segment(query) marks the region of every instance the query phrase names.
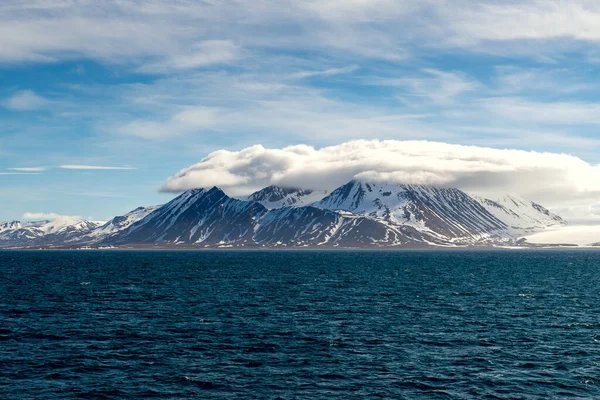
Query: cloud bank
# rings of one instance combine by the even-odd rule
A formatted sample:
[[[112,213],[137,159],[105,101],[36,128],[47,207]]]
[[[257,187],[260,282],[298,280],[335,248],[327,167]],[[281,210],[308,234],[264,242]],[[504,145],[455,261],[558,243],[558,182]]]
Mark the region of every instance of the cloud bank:
[[[600,166],[590,164],[580,158],[567,154],[469,146],[427,141],[367,140],[358,140],[318,149],[305,145],[298,145],[277,149],[267,148],[257,145],[238,151],[219,150],[212,153],[198,163],[182,170],[167,180],[163,187],[164,191],[177,192],[192,188],[218,186],[233,195],[242,195],[272,184],[291,187],[330,190],[353,179],[359,179],[414,184],[426,184],[447,187],[455,187],[479,194],[491,196],[509,193],[521,195],[550,207],[561,208],[566,214],[585,204],[595,204],[600,197]]]

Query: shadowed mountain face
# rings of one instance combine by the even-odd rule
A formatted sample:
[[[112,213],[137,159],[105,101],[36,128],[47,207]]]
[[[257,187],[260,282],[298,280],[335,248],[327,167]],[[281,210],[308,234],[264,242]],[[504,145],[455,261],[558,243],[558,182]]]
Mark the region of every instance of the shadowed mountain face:
[[[207,245],[222,244],[237,244],[252,243],[252,237],[256,220],[267,211],[260,203],[239,200],[231,198],[219,189],[215,187],[209,190],[201,189],[187,191],[158,209],[106,242],[113,244],[146,243],[201,244]]]
[[[537,204],[513,197],[501,203],[468,195],[457,189],[438,188],[421,185],[405,185],[352,181],[323,197],[326,193],[268,187],[248,197],[259,201],[231,198],[218,188],[189,190],[163,206],[141,207],[104,224],[81,220],[44,222],[23,224],[16,221],[0,224],[0,247],[53,247],[110,246],[129,247],[133,246],[238,247],[324,247],[349,248],[376,247],[413,247],[506,244],[516,243],[520,232],[542,228],[565,222]],[[310,205],[301,205],[312,198],[318,199]]]
[[[422,236],[415,232],[403,231],[384,222],[366,217],[349,213],[339,213],[310,206],[293,208],[282,208],[270,211],[264,215],[260,222],[260,226],[256,229],[254,238],[258,244],[267,245],[284,244],[296,246],[359,247],[417,245],[422,242]]]

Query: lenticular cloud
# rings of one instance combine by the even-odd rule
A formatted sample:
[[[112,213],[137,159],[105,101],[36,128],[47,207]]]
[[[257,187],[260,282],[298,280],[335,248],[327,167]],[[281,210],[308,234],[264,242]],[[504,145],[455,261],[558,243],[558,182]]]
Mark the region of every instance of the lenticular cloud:
[[[297,145],[274,150],[257,145],[238,151],[219,150],[212,153],[198,163],[183,170],[167,180],[162,190],[176,192],[193,188],[219,186],[231,195],[242,195],[269,185],[330,190],[354,179],[395,183],[424,184],[458,188],[482,194],[495,194],[514,193],[550,205],[562,206],[569,201],[595,200],[600,198],[600,168],[572,155],[507,149],[498,149],[424,141],[400,141],[358,140],[318,149],[305,145]]]

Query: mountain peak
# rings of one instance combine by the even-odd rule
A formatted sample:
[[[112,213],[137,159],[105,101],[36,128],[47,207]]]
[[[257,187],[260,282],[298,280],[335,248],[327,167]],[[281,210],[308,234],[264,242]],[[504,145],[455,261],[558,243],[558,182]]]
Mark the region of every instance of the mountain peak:
[[[424,231],[428,231],[440,237],[458,238],[482,238],[505,228],[505,224],[485,210],[480,204],[458,189],[439,188],[425,185],[410,185],[353,180],[340,187],[315,205],[316,207],[333,210],[342,210],[386,221],[390,224],[408,226]]]

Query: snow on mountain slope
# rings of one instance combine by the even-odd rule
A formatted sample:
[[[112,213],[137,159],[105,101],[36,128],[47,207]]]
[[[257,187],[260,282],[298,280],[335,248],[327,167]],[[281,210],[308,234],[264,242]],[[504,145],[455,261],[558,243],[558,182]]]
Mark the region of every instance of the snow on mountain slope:
[[[51,222],[50,220],[30,221],[22,221],[14,220],[12,221],[0,222],[0,233],[25,228],[37,227],[43,225],[47,224]]]
[[[483,198],[475,195],[470,195],[476,200],[489,212],[508,226],[509,232],[513,235],[518,235],[542,230],[548,227],[555,226],[565,225],[566,223],[562,218],[552,213],[541,205],[514,195],[507,195],[501,198],[493,200]]]
[[[257,244],[266,245],[305,246],[349,247],[370,247],[411,245],[415,246],[423,243],[422,236],[415,232],[406,231],[389,225],[382,221],[346,212],[336,212],[309,206],[303,207],[290,207],[271,210],[261,217],[255,229],[254,239]]]
[[[127,228],[136,222],[144,218],[152,212],[161,207],[162,206],[150,206],[148,207],[139,207],[132,211],[124,215],[115,217],[103,225],[91,232],[90,236],[97,238],[103,238],[114,234]]]
[[[242,200],[255,201],[260,203],[268,209],[275,209],[283,207],[299,207],[311,204],[322,199],[327,195],[327,191],[318,191],[288,188],[284,188],[276,186],[269,186],[250,195]]]
[[[371,247],[396,246],[410,244],[416,247],[424,242],[419,232],[403,227],[394,227],[382,221],[349,213],[341,213],[309,206],[301,207],[285,207],[269,210],[258,202],[238,200],[229,197],[216,187],[209,190],[201,189],[188,191],[161,207],[123,231],[119,232],[101,243],[107,245],[122,245],[167,244],[205,246],[266,246],[270,247],[287,246]]]
[[[0,233],[14,230],[19,229],[23,227],[23,224],[19,221],[8,221],[4,222],[0,222]]]
[[[59,218],[41,225],[34,227],[40,231],[45,235],[70,234],[81,233],[87,233],[97,228],[102,225],[102,222],[89,221],[76,218]]]
[[[313,204],[317,207],[332,210],[344,210],[354,213],[384,220],[395,225],[409,226],[426,233],[452,241],[456,240],[479,241],[495,236],[506,236],[506,225],[465,193],[457,189],[438,188],[424,185],[409,185],[365,182],[354,180],[336,190],[319,202]]]

